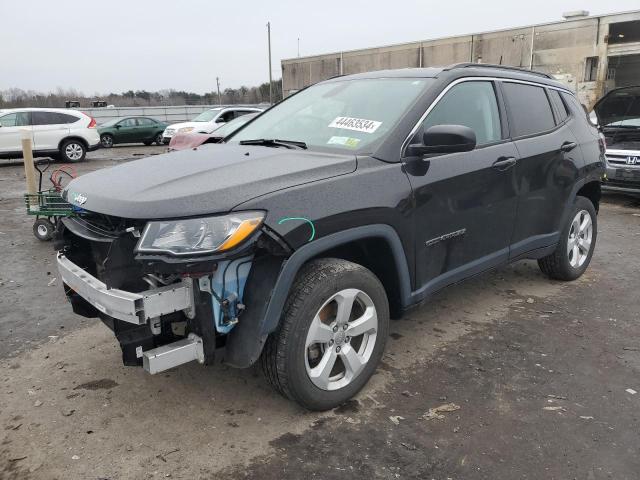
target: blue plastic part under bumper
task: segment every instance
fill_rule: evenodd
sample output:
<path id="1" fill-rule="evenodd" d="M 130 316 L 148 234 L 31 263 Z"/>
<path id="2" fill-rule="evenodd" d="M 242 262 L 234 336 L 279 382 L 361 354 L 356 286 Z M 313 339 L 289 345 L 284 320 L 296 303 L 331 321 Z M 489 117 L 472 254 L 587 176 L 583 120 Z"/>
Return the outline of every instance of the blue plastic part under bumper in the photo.
<path id="1" fill-rule="evenodd" d="M 223 261 L 218 264 L 218 268 L 210 278 L 210 290 L 212 294 L 212 304 L 214 316 L 214 323 L 217 331 L 222 334 L 228 333 L 235 325 L 241 312 L 244 308 L 242 301 L 245 285 L 251 268 L 253 256 L 250 256 L 230 261 Z"/>

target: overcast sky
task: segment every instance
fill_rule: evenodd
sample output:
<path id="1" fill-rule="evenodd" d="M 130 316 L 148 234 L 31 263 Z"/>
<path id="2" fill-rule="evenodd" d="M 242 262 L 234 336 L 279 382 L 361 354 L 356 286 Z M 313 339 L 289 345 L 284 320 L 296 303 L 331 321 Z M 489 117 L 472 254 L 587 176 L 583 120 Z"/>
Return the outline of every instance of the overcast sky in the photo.
<path id="1" fill-rule="evenodd" d="M 638 0 L 539 0 L 528 2 L 505 0 L 463 0 L 441 1 L 397 0 L 372 0 L 365 2 L 338 0 L 307 1 L 303 0 L 181 0 L 114 0 L 97 2 L 92 0 L 0 0 L 0 91 L 11 87 L 48 91 L 57 87 L 78 89 L 87 95 L 142 89 L 152 91 L 170 88 L 201 93 L 215 90 L 215 77 L 220 76 L 222 88 L 256 85 L 268 79 L 266 22 L 272 22 L 273 79 L 281 77 L 280 59 L 297 56 L 297 40 L 299 36 L 301 56 L 504 28 L 558 20 L 564 11 L 584 9 L 596 14 L 638 9 Z"/>

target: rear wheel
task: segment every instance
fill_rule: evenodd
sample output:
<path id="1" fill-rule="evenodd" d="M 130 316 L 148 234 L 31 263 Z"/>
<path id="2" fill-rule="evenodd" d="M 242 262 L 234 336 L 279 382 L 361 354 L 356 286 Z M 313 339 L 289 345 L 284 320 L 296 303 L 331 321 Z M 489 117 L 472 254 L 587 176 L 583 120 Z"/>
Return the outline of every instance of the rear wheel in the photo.
<path id="1" fill-rule="evenodd" d="M 262 355 L 262 366 L 267 378 L 277 391 L 308 409 L 315 410 L 327 410 L 340 405 L 357 393 L 367 382 L 375 370 L 382 356 L 388 332 L 389 308 L 385 290 L 376 276 L 369 270 L 359 265 L 340 259 L 324 259 L 310 262 L 299 273 L 288 298 L 278 330 L 269 336 Z"/>
<path id="2" fill-rule="evenodd" d="M 594 251 L 597 235 L 597 217 L 595 208 L 591 201 L 584 197 L 578 196 L 575 201 L 574 206 L 563 230 L 556 250 L 550 255 L 538 260 L 539 268 L 550 278 L 567 281 L 574 280 L 580 277 L 588 267 Z"/>
<path id="3" fill-rule="evenodd" d="M 40 218 L 35 221 L 33 227 L 33 232 L 36 237 L 37 238 L 42 241 L 47 241 L 51 239 L 53 235 L 55 228 L 54 224 L 48 219 Z"/>
<path id="4" fill-rule="evenodd" d="M 86 155 L 86 149 L 83 143 L 78 140 L 73 139 L 65 141 L 61 146 L 60 151 L 61 160 L 67 162 L 73 163 L 83 161 Z"/>

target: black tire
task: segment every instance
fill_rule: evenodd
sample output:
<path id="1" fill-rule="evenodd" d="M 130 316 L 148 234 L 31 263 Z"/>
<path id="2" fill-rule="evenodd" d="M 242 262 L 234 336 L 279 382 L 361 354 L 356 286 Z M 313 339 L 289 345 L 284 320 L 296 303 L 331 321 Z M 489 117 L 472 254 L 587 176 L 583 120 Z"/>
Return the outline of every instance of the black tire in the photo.
<path id="1" fill-rule="evenodd" d="M 163 133 L 161 132 L 155 136 L 154 142 L 159 146 L 161 146 L 164 144 L 163 137 Z"/>
<path id="2" fill-rule="evenodd" d="M 577 279 L 584 273 L 588 266 L 592 257 L 595 248 L 597 237 L 597 216 L 595 208 L 592 202 L 585 197 L 577 196 L 570 214 L 561 233 L 560 240 L 556 249 L 553 253 L 543 258 L 538 260 L 538 264 L 543 273 L 553 279 L 567 281 L 571 281 Z M 571 265 L 572 254 L 568 250 L 570 238 L 572 231 L 572 224 L 579 212 L 587 212 L 590 217 L 592 224 L 591 240 L 589 244 L 588 252 L 582 264 L 574 266 Z"/>
<path id="3" fill-rule="evenodd" d="M 64 141 L 61 145 L 60 150 L 60 157 L 63 162 L 73 163 L 80 162 L 84 160 L 86 156 L 86 147 L 82 141 L 74 139 Z"/>
<path id="4" fill-rule="evenodd" d="M 33 227 L 33 232 L 36 238 L 42 241 L 47 241 L 52 239 L 55 230 L 55 227 L 53 223 L 47 219 L 41 218 L 35 221 Z"/>
<path id="5" fill-rule="evenodd" d="M 143 144 L 146 146 L 150 146 L 153 142 L 149 140 L 145 140 L 147 141 L 143 141 Z"/>
<path id="6" fill-rule="evenodd" d="M 375 370 L 382 356 L 388 334 L 389 324 L 389 309 L 387 296 L 383 286 L 377 277 L 363 266 L 340 259 L 327 258 L 312 261 L 305 265 L 298 274 L 291 290 L 283 311 L 278 330 L 271 334 L 267 340 L 261 358 L 262 367 L 268 381 L 278 392 L 308 409 L 322 411 L 337 407 L 355 395 L 367 382 Z M 378 320 L 375 342 L 368 361 L 360 372 L 343 387 L 333 390 L 322 389 L 315 385 L 307 372 L 308 352 L 305 344 L 308 331 L 316 314 L 333 295 L 345 289 L 358 289 L 365 293 L 374 304 Z M 343 345 L 343 354 L 346 344 L 331 341 L 331 345 Z"/>
<path id="7" fill-rule="evenodd" d="M 114 139 L 112 135 L 108 134 L 103 134 L 100 139 L 101 141 L 101 146 L 104 148 L 112 148 L 114 143 Z"/>

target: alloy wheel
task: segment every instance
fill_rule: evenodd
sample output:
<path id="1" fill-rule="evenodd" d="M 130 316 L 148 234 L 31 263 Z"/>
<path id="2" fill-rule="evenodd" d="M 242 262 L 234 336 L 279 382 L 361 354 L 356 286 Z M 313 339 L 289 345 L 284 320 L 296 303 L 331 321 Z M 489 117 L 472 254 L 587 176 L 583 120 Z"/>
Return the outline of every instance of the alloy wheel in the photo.
<path id="1" fill-rule="evenodd" d="M 593 226 L 591 216 L 587 210 L 580 210 L 576 215 L 572 221 L 569 233 L 567 245 L 567 254 L 570 265 L 574 268 L 578 268 L 582 266 L 586 260 L 590 252 L 593 234 Z"/>
<path id="2" fill-rule="evenodd" d="M 307 374 L 314 385 L 323 390 L 335 390 L 345 387 L 361 374 L 370 359 L 376 344 L 378 328 L 378 317 L 374 303 L 366 293 L 357 289 L 345 289 L 336 293 L 323 304 L 314 317 L 307 334 L 305 346 L 305 362 Z"/>
<path id="3" fill-rule="evenodd" d="M 66 146 L 65 150 L 65 154 L 68 159 L 73 161 L 81 159 L 83 154 L 83 150 L 82 146 L 76 143 L 71 143 Z"/>

